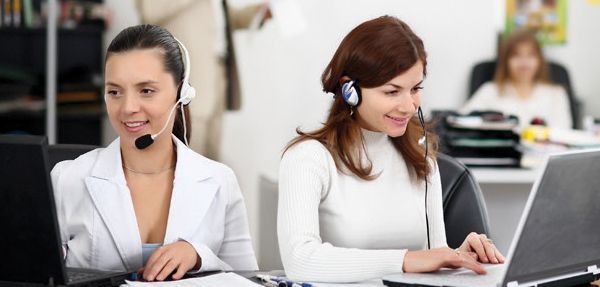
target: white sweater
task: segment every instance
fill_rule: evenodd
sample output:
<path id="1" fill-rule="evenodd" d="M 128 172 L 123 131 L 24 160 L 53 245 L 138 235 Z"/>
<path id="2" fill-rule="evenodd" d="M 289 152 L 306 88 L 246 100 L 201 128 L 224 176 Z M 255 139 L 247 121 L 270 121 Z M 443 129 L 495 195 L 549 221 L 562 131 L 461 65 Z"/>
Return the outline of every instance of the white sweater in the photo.
<path id="1" fill-rule="evenodd" d="M 481 86 L 461 110 L 461 112 L 466 113 L 475 110 L 495 110 L 500 111 L 506 114 L 511 114 L 519 117 L 519 126 L 521 129 L 528 126 L 533 118 L 538 117 L 544 119 L 550 128 L 568 129 L 572 129 L 572 121 L 568 96 L 565 90 L 560 86 L 540 83 L 535 85 L 531 95 L 528 99 L 521 99 L 512 85 L 507 84 L 503 95 L 500 95 L 497 85 L 491 81 Z"/>
<path id="2" fill-rule="evenodd" d="M 352 282 L 381 277 L 386 274 L 402 272 L 404 257 L 407 250 L 418 250 L 426 248 L 427 243 L 424 203 L 424 182 L 416 182 L 402 157 L 385 134 L 363 130 L 367 155 L 373 164 L 373 173 L 382 172 L 375 180 L 365 181 L 353 175 L 343 174 L 337 170 L 332 156 L 322 144 L 314 140 L 304 141 L 294 146 L 285 153 L 280 165 L 278 219 L 278 237 L 282 260 L 287 277 L 299 280 L 330 282 Z M 438 168 L 435 164 L 434 172 L 429 176 L 428 205 L 431 244 L 432 248 L 446 246 L 445 229 L 443 219 L 441 184 Z"/>

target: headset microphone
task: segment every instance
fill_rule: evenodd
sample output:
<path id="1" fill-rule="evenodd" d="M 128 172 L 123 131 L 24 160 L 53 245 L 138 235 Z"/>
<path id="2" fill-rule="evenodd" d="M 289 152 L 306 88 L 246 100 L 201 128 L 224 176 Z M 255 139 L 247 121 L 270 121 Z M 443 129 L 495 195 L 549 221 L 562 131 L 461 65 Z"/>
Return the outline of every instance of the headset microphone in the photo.
<path id="1" fill-rule="evenodd" d="M 167 120 L 165 124 L 161 130 L 157 133 L 152 135 L 151 134 L 147 134 L 137 138 L 135 142 L 135 146 L 139 149 L 144 149 L 151 145 L 153 142 L 154 144 L 154 139 L 164 132 L 164 131 L 168 125 L 175 110 L 177 106 L 181 101 L 182 100 L 178 100 L 174 106 L 172 107 Z"/>
<path id="2" fill-rule="evenodd" d="M 189 145 L 187 139 L 186 133 L 187 134 L 184 110 L 184 106 L 189 104 L 196 95 L 195 89 L 189 84 L 189 80 L 191 65 L 188 51 L 181 41 L 175 38 L 182 54 L 182 58 L 184 69 L 184 76 L 179 93 L 179 99 L 172 108 L 165 124 L 159 132 L 153 135 L 149 134 L 144 135 L 136 139 L 135 145 L 139 150 L 144 149 L 151 145 L 158 136 L 166 129 L 177 106 L 177 105 L 181 103 L 181 112 L 183 123 L 185 145 Z"/>

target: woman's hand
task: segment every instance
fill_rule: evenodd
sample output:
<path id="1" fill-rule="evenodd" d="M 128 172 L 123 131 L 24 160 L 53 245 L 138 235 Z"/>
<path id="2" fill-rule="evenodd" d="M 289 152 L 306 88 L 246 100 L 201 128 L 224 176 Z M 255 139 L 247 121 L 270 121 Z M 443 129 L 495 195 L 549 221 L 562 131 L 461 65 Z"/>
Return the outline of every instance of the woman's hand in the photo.
<path id="1" fill-rule="evenodd" d="M 163 281 L 176 270 L 176 271 L 172 276 L 173 279 L 177 280 L 182 278 L 186 272 L 195 267 L 199 269 L 201 260 L 193 246 L 189 243 L 185 241 L 179 241 L 177 242 L 160 247 L 155 250 L 148 260 L 147 263 L 138 273 L 142 274 L 142 279 L 149 281 Z"/>
<path id="2" fill-rule="evenodd" d="M 480 262 L 487 263 L 491 263 L 495 264 L 504 263 L 505 259 L 504 257 L 496 247 L 491 239 L 487 238 L 486 234 L 478 234 L 472 231 L 466 238 L 462 245 L 457 249 L 461 252 L 471 252 L 477 255 L 476 259 Z"/>
<path id="3" fill-rule="evenodd" d="M 414 251 L 409 251 L 405 254 L 403 266 L 403 272 L 410 272 L 418 273 L 425 272 L 433 272 L 445 267 L 454 269 L 462 267 L 472 270 L 479 274 L 485 274 L 486 271 L 476 259 L 477 255 L 471 252 L 464 252 L 446 247 L 428 250 Z"/>

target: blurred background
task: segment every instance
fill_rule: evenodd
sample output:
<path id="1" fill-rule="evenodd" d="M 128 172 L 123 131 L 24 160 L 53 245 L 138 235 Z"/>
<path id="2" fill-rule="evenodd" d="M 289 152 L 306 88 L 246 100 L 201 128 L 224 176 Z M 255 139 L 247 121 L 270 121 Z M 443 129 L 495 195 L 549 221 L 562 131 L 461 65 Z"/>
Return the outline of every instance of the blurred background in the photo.
<path id="1" fill-rule="evenodd" d="M 500 36 L 508 29 L 528 21 L 514 16 L 514 5 L 551 5 L 556 13 L 540 14 L 543 23 L 551 23 L 542 41 L 546 58 L 565 67 L 569 74 L 572 88 L 580 108 L 580 128 L 600 115 L 600 0 L 524 1 L 498 0 L 421 0 L 273 0 L 268 2 L 244 0 L 154 1 L 112 0 L 72 1 L 1 0 L 2 6 L 0 32 L 0 133 L 26 133 L 48 135 L 52 143 L 72 143 L 105 146 L 117 137 L 106 119 L 103 103 L 103 72 L 105 50 L 112 38 L 125 27 L 142 23 L 162 24 L 190 48 L 192 82 L 199 94 L 192 104 L 192 148 L 233 168 L 236 173 L 246 202 L 254 242 L 262 269 L 277 267 L 273 254 L 276 196 L 279 161 L 283 147 L 294 136 L 296 127 L 306 130 L 318 127 L 323 121 L 333 97 L 322 92 L 320 76 L 341 40 L 352 28 L 364 21 L 383 15 L 393 15 L 406 22 L 423 39 L 428 56 L 428 72 L 423 89 L 423 107 L 428 115 L 435 110 L 458 110 L 467 101 L 471 74 L 475 64 L 496 59 Z M 523 180 L 490 181 L 480 177 L 494 232 L 506 234 L 507 240 L 497 240 L 499 247 L 506 248 L 534 177 L 529 174 L 517 173 Z M 234 11 L 241 11 L 252 8 L 238 29 Z M 497 190 L 524 191 L 497 198 Z"/>

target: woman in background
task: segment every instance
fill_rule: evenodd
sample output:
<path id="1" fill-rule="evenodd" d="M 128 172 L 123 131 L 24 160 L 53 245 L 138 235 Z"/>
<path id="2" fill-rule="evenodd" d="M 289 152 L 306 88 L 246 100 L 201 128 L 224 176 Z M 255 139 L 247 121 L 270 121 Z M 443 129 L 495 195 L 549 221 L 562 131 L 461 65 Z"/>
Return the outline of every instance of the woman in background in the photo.
<path id="1" fill-rule="evenodd" d="M 531 31 L 524 30 L 513 33 L 506 40 L 501 49 L 496 69 L 494 81 L 483 84 L 466 104 L 460 112 L 467 113 L 476 110 L 493 110 L 518 116 L 519 120 L 519 126 L 523 128 L 530 124 L 534 118 L 542 119 L 551 128 L 572 129 L 572 120 L 568 98 L 565 89 L 561 86 L 551 83 L 547 64 L 543 56 L 541 46 Z"/>
<path id="2" fill-rule="evenodd" d="M 280 165 L 278 220 L 277 229 L 282 261 L 287 276 L 299 280 L 329 282 L 354 282 L 380 277 L 389 273 L 408 272 L 430 272 L 445 267 L 466 267 L 478 273 L 486 273 L 479 262 L 502 263 L 504 258 L 484 234 L 471 233 L 460 247 L 454 250 L 447 247 L 443 215 L 441 181 L 433 149 L 436 141 L 431 134 L 428 141 L 419 139 L 425 134 L 424 127 L 416 116 L 421 100 L 421 91 L 427 64 L 423 42 L 405 23 L 394 17 L 384 16 L 360 24 L 345 37 L 322 75 L 323 90 L 335 95 L 327 120 L 317 131 L 302 132 L 288 144 Z"/>

